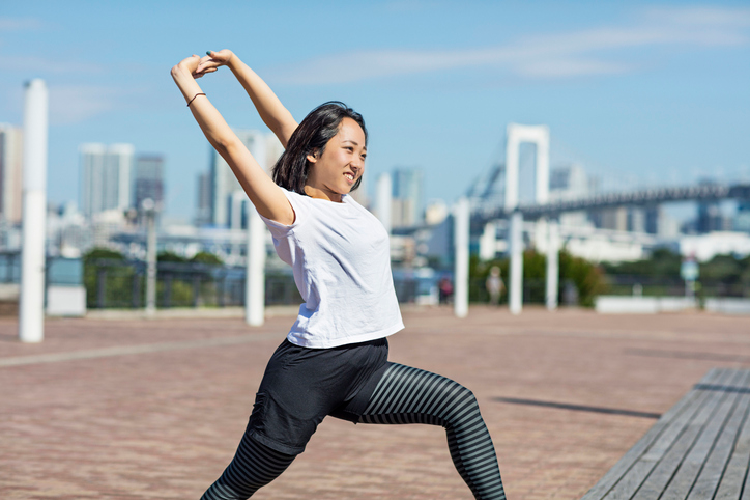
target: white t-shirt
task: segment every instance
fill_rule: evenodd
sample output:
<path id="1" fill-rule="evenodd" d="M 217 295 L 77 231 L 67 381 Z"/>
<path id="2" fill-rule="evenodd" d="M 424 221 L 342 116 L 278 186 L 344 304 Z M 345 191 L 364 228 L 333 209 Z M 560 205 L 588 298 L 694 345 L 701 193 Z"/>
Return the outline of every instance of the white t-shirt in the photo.
<path id="1" fill-rule="evenodd" d="M 296 285 L 305 303 L 300 306 L 297 319 L 287 337 L 294 344 L 311 348 L 329 348 L 345 344 L 367 341 L 391 335 L 404 328 L 395 292 L 390 262 L 390 246 L 387 232 L 378 220 L 350 196 L 344 195 L 341 203 L 313 198 L 284 190 L 295 212 L 295 222 L 289 226 L 263 218 L 271 233 L 276 250 L 281 259 L 292 267 Z"/>

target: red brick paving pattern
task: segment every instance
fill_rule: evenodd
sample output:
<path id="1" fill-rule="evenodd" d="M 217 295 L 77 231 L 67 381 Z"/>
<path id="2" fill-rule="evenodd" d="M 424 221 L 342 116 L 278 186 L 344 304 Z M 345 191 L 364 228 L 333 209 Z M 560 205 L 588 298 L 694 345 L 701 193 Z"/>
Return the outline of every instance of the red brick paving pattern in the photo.
<path id="1" fill-rule="evenodd" d="M 272 317 L 263 328 L 250 329 L 238 318 L 111 321 L 84 319 L 48 320 L 45 342 L 32 346 L 17 341 L 17 322 L 0 321 L 0 493 L 3 499 L 152 499 L 197 498 L 226 466 L 244 429 L 267 358 L 283 338 L 292 317 Z M 404 318 L 408 329 L 390 338 L 391 360 L 435 371 L 463 383 L 476 393 L 496 447 L 506 491 L 510 499 L 578 499 L 654 424 L 654 419 L 509 404 L 495 401 L 494 397 L 512 397 L 654 413 L 664 412 L 712 366 L 750 366 L 750 318 L 699 313 L 632 316 L 598 315 L 590 311 L 571 310 L 552 313 L 527 307 L 521 316 L 510 316 L 506 310 L 476 307 L 465 320 L 454 318 L 449 309 L 408 310 Z M 330 418 L 323 423 L 308 447 L 282 477 L 258 493 L 255 498 L 378 499 L 468 499 L 472 498 L 451 464 L 443 431 L 431 426 L 355 425 Z M 33 363 L 7 366 L 7 360 L 21 357 L 85 352 L 89 358 L 50 362 L 28 357 Z M 152 352 L 130 353 L 143 346 L 160 347 Z M 90 357 L 105 351 L 107 357 Z"/>

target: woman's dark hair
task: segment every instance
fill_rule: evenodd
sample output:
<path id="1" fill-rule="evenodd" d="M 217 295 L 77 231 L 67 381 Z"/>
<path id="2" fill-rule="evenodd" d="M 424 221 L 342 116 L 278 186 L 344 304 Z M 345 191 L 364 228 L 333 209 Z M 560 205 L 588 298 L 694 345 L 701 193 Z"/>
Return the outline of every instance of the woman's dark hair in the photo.
<path id="1" fill-rule="evenodd" d="M 331 101 L 323 104 L 311 111 L 301 122 L 291 136 L 285 150 L 273 168 L 272 173 L 273 181 L 278 185 L 290 191 L 305 195 L 305 187 L 309 169 L 311 164 L 306 158 L 314 153 L 322 154 L 328 141 L 337 135 L 341 123 L 344 118 L 348 117 L 356 121 L 364 132 L 366 144 L 368 135 L 363 117 L 341 102 Z M 363 177 L 359 177 L 350 191 L 355 191 L 360 185 Z"/>

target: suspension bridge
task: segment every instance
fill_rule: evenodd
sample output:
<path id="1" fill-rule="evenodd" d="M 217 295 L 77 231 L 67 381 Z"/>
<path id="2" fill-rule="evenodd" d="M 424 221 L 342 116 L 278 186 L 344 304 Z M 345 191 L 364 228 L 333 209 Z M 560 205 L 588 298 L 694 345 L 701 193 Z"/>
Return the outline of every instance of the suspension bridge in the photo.
<path id="1" fill-rule="evenodd" d="M 468 258 L 469 232 L 481 232 L 488 228 L 494 233 L 494 222 L 501 220 L 509 221 L 508 244 L 510 263 L 509 303 L 511 312 L 518 314 L 522 310 L 523 221 L 536 221 L 536 242 L 538 247 L 547 253 L 546 304 L 549 309 L 557 308 L 559 235 L 559 217 L 566 213 L 585 212 L 623 207 L 656 207 L 664 203 L 692 201 L 703 202 L 718 202 L 729 199 L 750 200 L 750 181 L 721 184 L 713 182 L 678 186 L 624 190 L 550 201 L 549 142 L 549 129 L 543 125 L 533 126 L 510 123 L 507 128 L 506 155 L 505 164 L 493 166 L 482 187 L 477 182 L 469 189 L 469 197 L 459 203 L 455 212 L 456 282 L 456 312 L 459 316 L 466 314 L 468 298 L 468 265 L 462 262 Z M 536 145 L 535 194 L 533 202 L 519 202 L 520 182 L 520 146 L 523 142 Z M 492 196 L 499 191 L 501 196 Z"/>

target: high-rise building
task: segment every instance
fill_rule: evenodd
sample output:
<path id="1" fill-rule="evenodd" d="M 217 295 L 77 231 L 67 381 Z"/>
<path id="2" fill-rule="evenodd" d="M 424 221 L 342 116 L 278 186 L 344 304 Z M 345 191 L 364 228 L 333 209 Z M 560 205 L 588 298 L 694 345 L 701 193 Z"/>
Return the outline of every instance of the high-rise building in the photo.
<path id="1" fill-rule="evenodd" d="M 211 156 L 209 172 L 211 191 L 211 215 L 210 220 L 213 225 L 223 227 L 228 227 L 230 222 L 229 206 L 231 206 L 231 198 L 233 193 L 243 191 L 232 170 L 215 149 L 211 148 Z M 237 136 L 268 174 L 283 149 L 275 136 L 251 130 L 234 130 Z"/>
<path id="2" fill-rule="evenodd" d="M 589 179 L 584 169 L 578 164 L 572 164 L 552 169 L 550 173 L 549 197 L 549 201 L 570 200 L 584 198 L 589 194 Z"/>
<path id="3" fill-rule="evenodd" d="M 664 223 L 664 215 L 661 208 L 661 205 L 655 204 L 649 204 L 644 208 L 645 224 L 644 231 L 651 234 L 661 234 L 661 227 Z"/>
<path id="4" fill-rule="evenodd" d="M 706 233 L 714 231 L 719 231 L 729 229 L 729 225 L 722 213 L 720 202 L 719 200 L 709 200 L 707 201 L 701 201 L 697 203 L 697 216 L 695 224 L 695 228 L 698 233 Z M 698 181 L 701 186 L 712 186 L 717 184 L 715 180 L 711 178 L 703 178 Z"/>
<path id="5" fill-rule="evenodd" d="M 236 191 L 227 197 L 228 224 L 226 225 L 231 229 L 247 229 L 248 215 L 250 200 L 244 192 L 240 191 Z"/>
<path id="6" fill-rule="evenodd" d="M 399 227 L 414 226 L 423 222 L 423 173 L 421 169 L 415 168 L 396 168 L 393 173 L 393 194 L 392 221 L 393 227 Z"/>
<path id="7" fill-rule="evenodd" d="M 212 208 L 211 197 L 212 192 L 211 185 L 211 177 L 209 172 L 199 173 L 197 180 L 197 207 L 195 217 L 195 226 L 202 226 L 211 224 L 211 206 Z"/>
<path id="8" fill-rule="evenodd" d="M 123 211 L 130 207 L 132 201 L 131 190 L 134 147 L 130 144 L 113 144 L 109 146 L 96 143 L 89 143 L 80 145 L 82 178 L 81 197 L 82 212 L 88 218 L 105 211 L 114 210 Z"/>
<path id="9" fill-rule="evenodd" d="M 12 126 L 8 124 L 0 124 L 0 215 L 4 221 L 12 224 L 20 222 L 22 217 L 22 192 L 23 188 L 22 169 L 23 133 L 21 128 Z"/>
<path id="10" fill-rule="evenodd" d="M 548 198 L 550 202 L 565 200 L 572 200 L 584 198 L 589 195 L 589 188 L 590 178 L 581 165 L 575 163 L 555 168 L 550 171 L 549 188 Z M 561 214 L 559 218 L 560 224 L 566 226 L 583 226 L 587 225 L 588 218 L 586 212 L 570 212 Z"/>
<path id="11" fill-rule="evenodd" d="M 732 225 L 733 230 L 738 231 L 750 232 L 750 199 L 742 199 L 738 201 L 736 213 Z"/>
<path id="12" fill-rule="evenodd" d="M 274 134 L 270 133 L 266 135 L 266 153 L 265 164 L 263 166 L 266 172 L 270 175 L 273 167 L 284 152 L 284 147 Z"/>
<path id="13" fill-rule="evenodd" d="M 646 232 L 646 211 L 641 207 L 636 206 L 632 207 L 629 207 L 627 218 L 628 218 L 627 227 L 628 231 L 637 232 Z"/>
<path id="14" fill-rule="evenodd" d="M 606 208 L 601 211 L 602 217 L 600 228 L 609 229 L 620 231 L 628 231 L 628 217 L 629 211 L 627 206 L 617 206 L 619 207 Z"/>
<path id="15" fill-rule="evenodd" d="M 133 206 L 137 208 L 141 207 L 143 200 L 150 198 L 154 202 L 157 209 L 163 208 L 164 202 L 164 160 L 163 156 L 154 154 L 144 154 L 137 157 L 135 164 L 135 177 Z"/>

